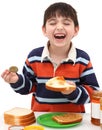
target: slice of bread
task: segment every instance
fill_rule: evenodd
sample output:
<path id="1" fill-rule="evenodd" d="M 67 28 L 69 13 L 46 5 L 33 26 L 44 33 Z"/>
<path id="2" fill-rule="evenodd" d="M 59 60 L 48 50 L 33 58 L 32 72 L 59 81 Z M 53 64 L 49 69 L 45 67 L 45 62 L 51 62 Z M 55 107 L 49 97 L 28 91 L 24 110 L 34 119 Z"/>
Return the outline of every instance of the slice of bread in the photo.
<path id="1" fill-rule="evenodd" d="M 70 84 L 65 80 L 63 76 L 58 76 L 53 78 L 52 78 L 47 81 L 46 83 L 46 87 L 48 90 L 57 91 L 65 91 L 68 86 L 71 90 L 75 90 L 75 86 L 74 86 Z"/>
<path id="2" fill-rule="evenodd" d="M 26 126 L 24 125 L 29 125 L 35 122 L 36 120 L 34 113 L 32 110 L 25 108 L 24 108 L 17 107 L 13 108 L 9 110 L 4 112 L 4 121 L 6 124 L 13 125 L 21 125 Z"/>
<path id="3" fill-rule="evenodd" d="M 82 121 L 82 114 L 76 113 L 66 113 L 64 114 L 58 115 L 54 115 L 52 118 L 53 120 L 60 124 L 66 124 L 77 123 Z"/>
<path id="4" fill-rule="evenodd" d="M 23 118 L 30 117 L 34 115 L 34 112 L 32 110 L 25 108 L 15 107 L 5 112 L 4 113 L 4 117 L 8 117 L 8 116 L 12 118 Z"/>

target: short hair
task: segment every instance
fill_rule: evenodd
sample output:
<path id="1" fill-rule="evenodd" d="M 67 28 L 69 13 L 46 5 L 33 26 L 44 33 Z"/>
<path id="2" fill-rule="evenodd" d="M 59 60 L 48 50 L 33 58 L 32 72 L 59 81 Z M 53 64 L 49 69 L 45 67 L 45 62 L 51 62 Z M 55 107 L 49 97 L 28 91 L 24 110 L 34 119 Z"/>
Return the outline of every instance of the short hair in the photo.
<path id="1" fill-rule="evenodd" d="M 48 19 L 50 19 L 52 17 L 56 17 L 56 15 L 66 17 L 68 17 L 72 19 L 74 23 L 75 27 L 78 26 L 79 26 L 77 15 L 77 13 L 75 9 L 69 4 L 62 2 L 57 2 L 59 3 L 55 3 L 49 6 L 45 11 L 44 15 L 43 26 L 45 26 Z"/>

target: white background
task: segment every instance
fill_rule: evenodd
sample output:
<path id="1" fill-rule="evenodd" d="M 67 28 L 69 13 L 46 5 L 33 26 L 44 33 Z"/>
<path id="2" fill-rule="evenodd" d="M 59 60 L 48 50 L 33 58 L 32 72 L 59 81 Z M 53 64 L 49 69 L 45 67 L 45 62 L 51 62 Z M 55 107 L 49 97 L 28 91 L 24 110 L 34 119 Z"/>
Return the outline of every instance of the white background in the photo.
<path id="1" fill-rule="evenodd" d="M 19 69 L 19 73 L 21 73 L 22 68 L 26 58 L 28 54 L 33 48 L 41 46 L 46 44 L 47 40 L 43 35 L 41 28 L 43 23 L 43 17 L 44 11 L 50 4 L 54 2 L 58 2 L 60 0 L 36 0 L 38 1 L 32 0 L 0 0 L 0 74 L 7 68 L 12 65 L 16 65 Z M 102 88 L 102 84 L 101 80 L 102 76 L 102 71 L 101 67 L 102 61 L 102 46 L 101 48 L 102 40 L 102 13 L 101 0 L 62 0 L 62 2 L 67 2 L 70 4 L 77 10 L 80 28 L 80 30 L 78 36 L 73 39 L 73 42 L 75 46 L 84 50 L 89 54 L 98 80 L 101 88 Z M 2 78 L 0 76 L 0 114 L 1 114 L 5 111 L 12 108 L 13 107 L 17 106 L 30 108 L 31 100 L 31 95 L 26 95 L 26 96 L 18 94 L 13 91 L 8 84 L 4 82 Z M 86 108 L 87 112 L 90 112 L 90 105 L 86 105 Z"/>

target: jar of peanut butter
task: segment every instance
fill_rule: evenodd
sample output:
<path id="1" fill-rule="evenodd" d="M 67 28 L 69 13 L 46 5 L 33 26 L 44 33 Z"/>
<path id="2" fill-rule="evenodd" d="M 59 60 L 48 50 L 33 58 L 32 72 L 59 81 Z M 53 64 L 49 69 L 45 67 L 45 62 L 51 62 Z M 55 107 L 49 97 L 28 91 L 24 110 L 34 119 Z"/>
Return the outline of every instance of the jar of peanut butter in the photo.
<path id="1" fill-rule="evenodd" d="M 102 130 L 102 96 L 100 99 L 100 124 L 101 130 Z"/>
<path id="2" fill-rule="evenodd" d="M 99 127 L 100 123 L 100 100 L 102 97 L 102 91 L 99 91 L 95 90 L 95 92 L 94 90 L 91 98 L 91 121 L 94 125 L 98 125 Z"/>

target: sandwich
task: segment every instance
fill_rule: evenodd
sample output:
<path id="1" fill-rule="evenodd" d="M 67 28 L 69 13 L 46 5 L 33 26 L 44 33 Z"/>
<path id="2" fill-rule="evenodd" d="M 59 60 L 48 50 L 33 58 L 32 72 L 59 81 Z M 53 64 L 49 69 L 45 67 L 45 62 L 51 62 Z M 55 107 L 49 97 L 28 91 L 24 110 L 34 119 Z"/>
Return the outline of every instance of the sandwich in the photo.
<path id="1" fill-rule="evenodd" d="M 82 121 L 82 114 L 76 113 L 66 113 L 64 114 L 56 115 L 52 116 L 52 119 L 58 123 L 61 124 L 66 124 L 77 123 Z"/>
<path id="2" fill-rule="evenodd" d="M 65 80 L 63 76 L 57 76 L 55 77 L 54 77 L 50 79 L 46 82 L 46 89 L 54 91 L 65 91 L 69 86 L 70 90 L 75 90 L 75 86 L 70 84 Z"/>

